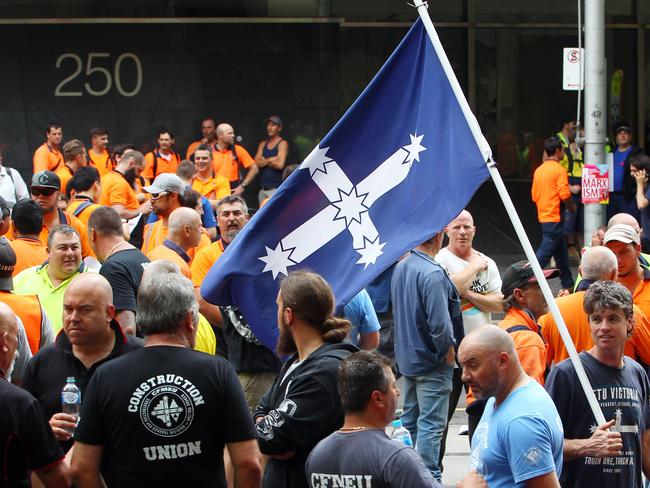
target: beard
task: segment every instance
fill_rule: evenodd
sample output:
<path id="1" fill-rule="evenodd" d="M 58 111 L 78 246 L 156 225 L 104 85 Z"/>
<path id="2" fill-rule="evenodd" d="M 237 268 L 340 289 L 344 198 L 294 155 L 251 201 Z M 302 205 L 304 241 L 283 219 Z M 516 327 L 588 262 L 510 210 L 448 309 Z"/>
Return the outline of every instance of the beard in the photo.
<path id="1" fill-rule="evenodd" d="M 296 352 L 297 348 L 294 340 L 290 330 L 287 326 L 279 326 L 279 335 L 276 350 L 279 356 L 287 356 Z"/>
<path id="2" fill-rule="evenodd" d="M 241 230 L 242 229 L 232 229 L 225 232 L 224 231 L 224 235 L 230 244 L 233 240 L 238 234 Z"/>
<path id="3" fill-rule="evenodd" d="M 127 181 L 131 187 L 133 187 L 135 183 L 136 175 L 135 169 L 131 168 L 124 173 L 124 176 Z"/>

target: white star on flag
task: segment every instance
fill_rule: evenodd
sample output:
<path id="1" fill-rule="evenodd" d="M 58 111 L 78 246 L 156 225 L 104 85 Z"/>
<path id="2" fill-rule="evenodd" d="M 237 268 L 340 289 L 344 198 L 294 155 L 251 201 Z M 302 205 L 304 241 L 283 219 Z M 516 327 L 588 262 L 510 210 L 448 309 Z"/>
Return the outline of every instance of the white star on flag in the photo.
<path id="1" fill-rule="evenodd" d="M 265 256 L 257 258 L 266 263 L 263 272 L 271 271 L 274 280 L 280 272 L 281 273 L 288 276 L 287 267 L 295 264 L 290 258 L 293 249 L 285 250 L 282 249 L 282 244 L 280 241 L 274 250 L 265 245 L 267 255 Z"/>
<path id="2" fill-rule="evenodd" d="M 410 144 L 403 147 L 409 153 L 404 163 L 410 163 L 414 160 L 420 162 L 419 153 L 427 149 L 420 144 L 424 136 L 420 134 L 420 136 L 409 134 L 411 140 Z"/>
<path id="3" fill-rule="evenodd" d="M 383 252 L 382 250 L 386 243 L 380 243 L 379 236 L 378 236 L 372 241 L 364 237 L 365 244 L 365 248 L 355 250 L 360 254 L 361 254 L 361 258 L 355 264 L 364 264 L 364 271 L 368 266 L 370 264 L 375 264 L 377 259 Z"/>
<path id="4" fill-rule="evenodd" d="M 368 207 L 363 204 L 368 194 L 367 193 L 359 195 L 356 187 L 353 187 L 349 193 L 341 189 L 338 189 L 340 198 L 336 201 L 332 201 L 331 203 L 338 211 L 334 219 L 336 220 L 345 219 L 346 227 L 349 227 L 351 223 L 355 221 L 361 224 L 361 214 L 368 211 Z"/>
<path id="5" fill-rule="evenodd" d="M 326 173 L 325 164 L 333 160 L 332 158 L 326 155 L 326 154 L 330 147 L 319 148 L 321 147 L 317 146 L 307 157 L 300 166 L 300 169 L 309 169 L 312 178 L 316 172 L 319 171 Z"/>

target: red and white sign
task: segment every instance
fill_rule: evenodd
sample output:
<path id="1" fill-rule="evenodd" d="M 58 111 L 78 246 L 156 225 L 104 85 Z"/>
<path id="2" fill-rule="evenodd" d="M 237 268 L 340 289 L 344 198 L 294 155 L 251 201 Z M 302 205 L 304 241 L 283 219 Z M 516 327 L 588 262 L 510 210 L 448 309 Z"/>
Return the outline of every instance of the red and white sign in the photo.
<path id="1" fill-rule="evenodd" d="M 584 86 L 584 65 L 583 61 L 584 57 L 584 49 L 572 48 L 563 48 L 563 90 L 581 90 Z M 583 75 L 581 78 L 581 69 Z"/>
<path id="2" fill-rule="evenodd" d="M 582 173 L 582 181 L 581 196 L 583 204 L 590 204 L 597 203 L 604 204 L 609 202 L 609 170 L 602 172 L 596 166 L 588 165 L 584 165 Z"/>

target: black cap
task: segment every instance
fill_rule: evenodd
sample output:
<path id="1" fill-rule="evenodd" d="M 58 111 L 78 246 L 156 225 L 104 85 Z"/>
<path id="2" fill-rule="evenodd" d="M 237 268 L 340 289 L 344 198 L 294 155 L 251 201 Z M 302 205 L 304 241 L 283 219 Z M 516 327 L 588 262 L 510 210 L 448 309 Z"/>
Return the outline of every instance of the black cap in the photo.
<path id="1" fill-rule="evenodd" d="M 614 129 L 614 133 L 616 134 L 621 131 L 625 131 L 631 134 L 633 133 L 631 126 L 628 122 L 624 121 L 618 121 L 615 125 Z"/>
<path id="2" fill-rule="evenodd" d="M 524 260 L 515 263 L 508 267 L 503 276 L 501 291 L 505 299 L 514 293 L 514 289 L 523 287 L 527 284 L 537 282 L 533 272 L 533 270 L 529 262 Z M 557 277 L 560 273 L 558 269 L 547 269 L 542 271 L 547 279 Z"/>
<path id="3" fill-rule="evenodd" d="M 44 188 L 52 188 L 57 190 L 61 190 L 61 185 L 60 178 L 52 171 L 45 170 L 34 174 L 32 178 L 31 187 Z"/>
<path id="4" fill-rule="evenodd" d="M 8 240 L 4 237 L 0 237 L 0 290 L 7 291 L 13 290 L 13 284 L 12 277 L 16 263 L 16 255 Z"/>

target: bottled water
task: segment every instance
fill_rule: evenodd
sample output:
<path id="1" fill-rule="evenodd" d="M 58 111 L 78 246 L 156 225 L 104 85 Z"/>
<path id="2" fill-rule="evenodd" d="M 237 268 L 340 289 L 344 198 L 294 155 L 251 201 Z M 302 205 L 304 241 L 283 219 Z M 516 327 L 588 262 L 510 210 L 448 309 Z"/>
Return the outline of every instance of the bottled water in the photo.
<path id="1" fill-rule="evenodd" d="M 393 421 L 392 426 L 393 426 L 393 430 L 390 437 L 393 440 L 409 447 L 413 447 L 412 439 L 408 430 L 402 425 L 402 421 L 398 419 Z"/>
<path id="2" fill-rule="evenodd" d="M 68 377 L 65 385 L 62 391 L 61 397 L 62 401 L 62 413 L 71 415 L 78 419 L 81 405 L 81 393 L 76 384 L 76 381 L 74 377 Z M 70 432 L 73 433 L 74 429 Z"/>

